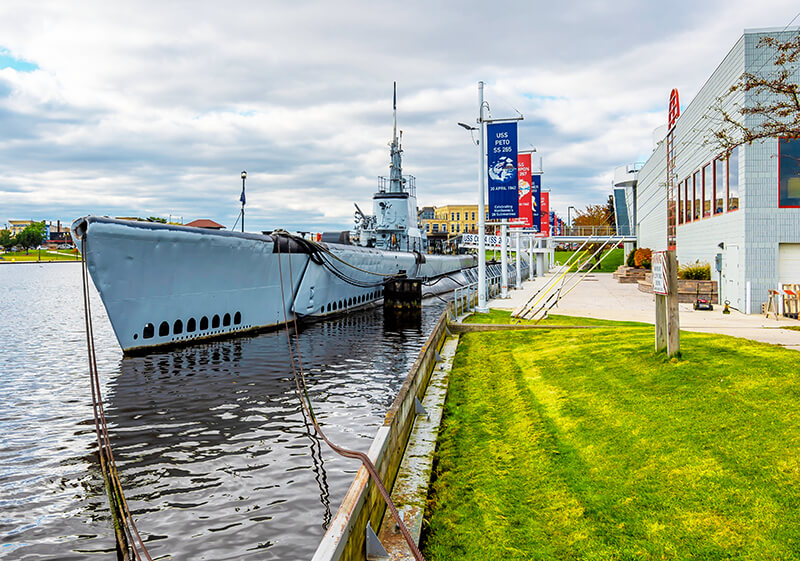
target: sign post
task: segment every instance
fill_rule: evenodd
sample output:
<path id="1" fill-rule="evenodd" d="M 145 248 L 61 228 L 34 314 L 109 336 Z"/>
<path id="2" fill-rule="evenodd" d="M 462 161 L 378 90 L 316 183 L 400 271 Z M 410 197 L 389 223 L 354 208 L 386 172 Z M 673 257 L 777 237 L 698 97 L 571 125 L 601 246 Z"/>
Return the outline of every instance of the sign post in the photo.
<path id="1" fill-rule="evenodd" d="M 653 292 L 655 297 L 655 348 L 656 352 L 666 351 L 668 358 L 677 355 L 680 351 L 677 269 L 677 262 L 675 252 L 671 250 L 652 253 L 652 260 Z"/>

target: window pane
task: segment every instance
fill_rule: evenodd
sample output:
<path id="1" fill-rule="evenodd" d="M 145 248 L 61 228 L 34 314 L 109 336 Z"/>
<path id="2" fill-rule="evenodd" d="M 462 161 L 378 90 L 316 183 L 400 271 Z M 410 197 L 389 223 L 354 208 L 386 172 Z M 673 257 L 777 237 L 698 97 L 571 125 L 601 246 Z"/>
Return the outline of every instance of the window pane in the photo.
<path id="1" fill-rule="evenodd" d="M 703 177 L 703 217 L 711 216 L 712 190 L 712 184 L 713 178 L 710 164 L 708 164 L 703 167 L 702 179 Z"/>
<path id="2" fill-rule="evenodd" d="M 724 210 L 724 201 L 726 196 L 725 191 L 725 168 L 723 160 L 717 159 L 715 162 L 715 171 L 714 175 L 715 179 L 714 210 L 714 214 L 722 213 Z"/>
<path id="3" fill-rule="evenodd" d="M 780 138 L 779 143 L 779 202 L 780 206 L 800 206 L 800 138 Z"/>
<path id="4" fill-rule="evenodd" d="M 739 208 L 739 175 L 738 154 L 739 150 L 737 146 L 729 153 L 728 160 L 728 210 L 735 210 Z"/>
<path id="5" fill-rule="evenodd" d="M 686 202 L 685 207 L 685 222 L 692 222 L 692 193 L 689 186 L 690 181 L 689 178 L 686 178 L 683 183 L 685 196 L 683 197 Z"/>
<path id="6" fill-rule="evenodd" d="M 702 189 L 702 185 L 699 170 L 693 174 L 693 188 L 694 210 L 693 208 L 694 216 L 695 221 L 701 218 L 701 207 Z"/>
<path id="7" fill-rule="evenodd" d="M 682 224 L 684 221 L 684 208 L 685 200 L 683 190 L 683 184 L 679 182 L 677 187 L 678 209 L 678 224 Z"/>

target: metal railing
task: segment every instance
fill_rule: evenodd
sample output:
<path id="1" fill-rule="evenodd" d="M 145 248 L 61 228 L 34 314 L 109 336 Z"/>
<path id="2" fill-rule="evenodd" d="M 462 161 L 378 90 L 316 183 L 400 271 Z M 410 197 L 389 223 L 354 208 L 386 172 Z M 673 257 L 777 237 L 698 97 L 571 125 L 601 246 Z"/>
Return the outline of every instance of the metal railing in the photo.
<path id="1" fill-rule="evenodd" d="M 465 314 L 474 311 L 477 305 L 478 297 L 478 284 L 475 282 L 455 289 L 453 298 L 454 312 L 456 319 Z M 490 299 L 498 295 L 501 291 L 501 274 L 494 276 L 487 276 L 487 299 Z"/>

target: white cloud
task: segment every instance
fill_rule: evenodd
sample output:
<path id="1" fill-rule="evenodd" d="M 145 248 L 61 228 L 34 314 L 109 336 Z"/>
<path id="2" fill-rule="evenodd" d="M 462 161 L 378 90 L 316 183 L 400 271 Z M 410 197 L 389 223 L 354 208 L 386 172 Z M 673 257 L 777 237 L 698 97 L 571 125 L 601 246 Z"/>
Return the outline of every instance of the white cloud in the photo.
<path id="1" fill-rule="evenodd" d="M 39 66 L 35 72 L 0 71 L 0 223 L 23 216 L 65 220 L 86 213 L 126 215 L 178 215 L 187 220 L 206 216 L 231 225 L 237 214 L 241 169 L 248 169 L 248 227 L 339 228 L 350 226 L 354 201 L 367 208 L 378 176 L 388 174 L 388 143 L 391 133 L 391 81 L 398 80 L 398 123 L 404 134 L 404 171 L 417 177 L 420 203 L 443 204 L 476 200 L 477 149 L 457 122 L 474 122 L 477 112 L 476 80 L 486 80 L 486 96 L 495 117 L 522 111 L 521 146 L 535 145 L 543 159 L 555 209 L 566 216 L 566 209 L 605 202 L 614 166 L 634 161 L 651 150 L 651 131 L 665 119 L 669 90 L 678 86 L 685 106 L 746 27 L 783 26 L 797 11 L 790 1 L 651 4 L 632 0 L 553 3 L 500 1 L 489 6 L 476 0 L 441 5 L 414 0 L 400 4 L 342 1 L 332 10 L 326 2 L 88 2 L 80 3 L 11 1 L 0 4 L 0 47 Z"/>

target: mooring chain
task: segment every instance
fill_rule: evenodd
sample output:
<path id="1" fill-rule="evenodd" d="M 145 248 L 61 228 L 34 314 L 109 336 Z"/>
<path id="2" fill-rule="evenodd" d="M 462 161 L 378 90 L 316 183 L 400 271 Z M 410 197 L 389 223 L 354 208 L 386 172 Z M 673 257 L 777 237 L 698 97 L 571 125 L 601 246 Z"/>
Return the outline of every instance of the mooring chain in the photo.
<path id="1" fill-rule="evenodd" d="M 351 450 L 338 446 L 328 439 L 319 425 L 315 416 L 305 380 L 299 343 L 299 333 L 296 316 L 293 317 L 293 324 L 296 336 L 296 341 L 293 347 L 291 340 L 291 335 L 285 301 L 280 246 L 278 242 L 278 262 L 282 304 L 285 322 L 285 329 L 291 364 L 297 391 L 303 409 L 311 420 L 317 434 L 336 453 L 347 458 L 360 460 L 371 477 L 395 520 L 410 550 L 416 561 L 425 561 L 423 556 L 401 517 L 398 512 L 377 470 L 367 454 L 359 451 Z M 289 279 L 292 292 L 294 291 L 291 258 L 291 250 L 289 249 L 288 257 L 289 265 Z M 294 357 L 295 350 L 297 354 L 297 364 Z"/>
<path id="2" fill-rule="evenodd" d="M 116 534 L 117 543 L 124 559 L 128 559 L 127 548 L 124 537 L 126 537 L 136 560 L 142 560 L 141 552 L 148 561 L 152 559 L 140 535 L 125 498 L 112 450 L 102 399 L 96 356 L 91 309 L 86 251 L 86 233 L 81 238 L 83 296 L 85 329 L 92 396 L 94 421 L 98 447 L 98 453 L 104 478 L 106 482 L 112 515 L 119 510 L 123 511 L 121 523 L 126 535 L 120 535 L 118 528 Z"/>

